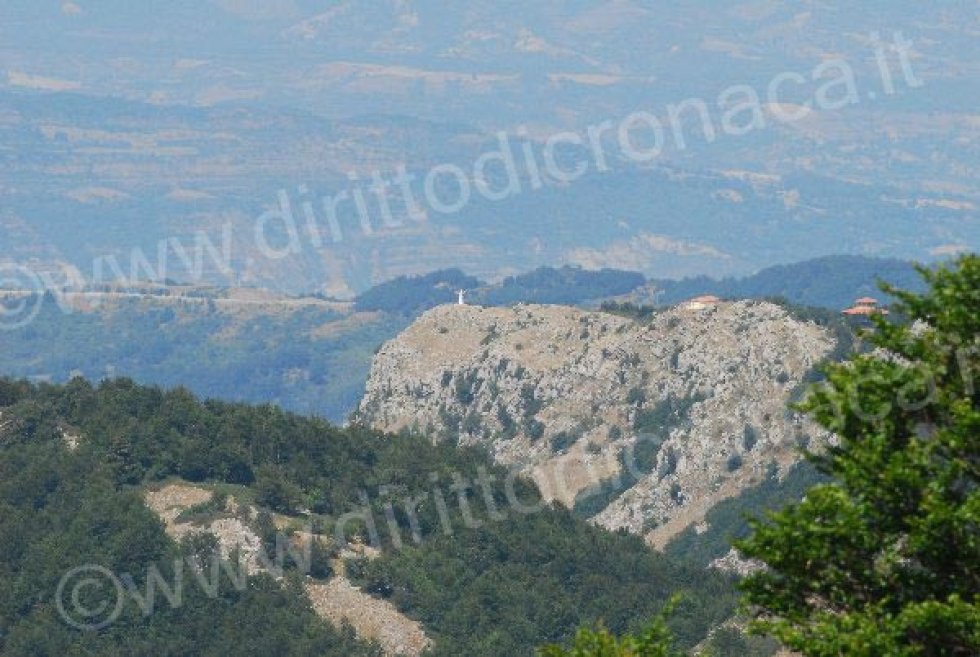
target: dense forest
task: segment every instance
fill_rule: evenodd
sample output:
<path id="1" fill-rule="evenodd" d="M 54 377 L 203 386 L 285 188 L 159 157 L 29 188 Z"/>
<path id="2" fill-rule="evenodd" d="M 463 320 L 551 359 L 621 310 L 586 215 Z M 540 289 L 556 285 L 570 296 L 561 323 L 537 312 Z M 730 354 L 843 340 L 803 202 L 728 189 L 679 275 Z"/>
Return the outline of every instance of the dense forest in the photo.
<path id="1" fill-rule="evenodd" d="M 292 415 L 270 405 L 256 406 L 197 400 L 187 389 L 162 390 L 119 379 L 95 386 L 77 378 L 63 387 L 0 379 L 0 542 L 0 655 L 180 654 L 179 646 L 198 645 L 195 654 L 371 655 L 373 649 L 321 623 L 311 612 L 293 575 L 280 585 L 261 577 L 244 593 L 224 589 L 218 598 L 194 597 L 181 607 L 143 618 L 136 610 L 97 633 L 78 632 L 59 622 L 52 601 L 59 578 L 71 567 L 95 562 L 119 573 L 141 573 L 152 562 L 165 571 L 168 560 L 182 548 L 165 537 L 161 524 L 140 501 L 144 486 L 178 477 L 193 482 L 234 485 L 243 497 L 282 513 L 303 514 L 330 537 L 343 514 L 364 509 L 365 498 L 378 521 L 375 534 L 366 522 L 354 528 L 382 548 L 382 557 L 370 562 L 351 561 L 347 571 L 368 591 L 387 598 L 410 616 L 421 620 L 436 642 L 433 655 L 530 655 L 535 645 L 569 638 L 579 625 L 603 620 L 614 631 L 634 630 L 658 611 L 675 591 L 684 596 L 670 623 L 683 645 L 690 647 L 736 611 L 734 580 L 650 551 L 639 538 L 600 530 L 564 510 L 541 504 L 535 486 L 492 464 L 485 453 L 412 435 L 391 437 L 357 426 L 342 430 L 324 421 Z M 464 494 L 471 504 L 449 503 L 448 521 L 439 513 L 437 499 L 455 500 L 454 482 L 483 480 L 491 482 L 482 495 L 474 485 Z M 415 520 L 397 506 L 393 524 L 383 520 L 391 501 L 420 495 L 431 501 L 418 506 Z M 65 445 L 65 431 L 82 437 L 74 452 Z M 238 626 L 231 618 L 255 619 Z"/>
<path id="2" fill-rule="evenodd" d="M 81 655 L 129 657 L 136 655 L 196 655 L 264 657 L 271 654 L 296 656 L 379 657 L 380 651 L 355 639 L 349 630 L 337 630 L 317 618 L 302 597 L 295 579 L 281 585 L 265 574 L 253 577 L 243 591 L 221 578 L 214 598 L 195 586 L 185 587 L 181 605 L 158 604 L 152 615 L 143 616 L 135 604 L 125 606 L 118 621 L 95 633 L 73 629 L 58 615 L 55 597 L 60 578 L 71 569 L 93 563 L 119 574 L 131 573 L 139 590 L 145 590 L 147 567 L 154 565 L 172 582 L 174 561 L 185 554 L 165 535 L 161 521 L 144 505 L 139 489 L 130 484 L 154 467 L 151 457 L 135 443 L 131 456 L 126 456 L 129 433 L 147 429 L 130 421 L 139 414 L 129 401 L 145 408 L 149 398 L 137 399 L 126 385 L 104 390 L 103 400 L 116 397 L 111 406 L 84 407 L 93 401 L 90 389 L 77 383 L 64 389 L 40 391 L 4 382 L 0 386 L 0 405 L 4 406 L 0 423 L 0 655 L 50 657 Z M 93 440 L 72 453 L 67 449 L 58 431 L 62 411 L 82 425 L 92 426 Z"/>

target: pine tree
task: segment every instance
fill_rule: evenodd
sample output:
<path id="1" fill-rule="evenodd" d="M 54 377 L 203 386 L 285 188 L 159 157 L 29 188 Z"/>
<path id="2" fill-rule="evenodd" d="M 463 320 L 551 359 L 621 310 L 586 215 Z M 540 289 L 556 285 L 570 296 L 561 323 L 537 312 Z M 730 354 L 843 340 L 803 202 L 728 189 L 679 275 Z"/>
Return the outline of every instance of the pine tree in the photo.
<path id="1" fill-rule="evenodd" d="M 873 350 L 827 369 L 827 382 L 812 390 L 800 408 L 837 436 L 837 443 L 809 459 L 832 480 L 809 491 L 803 501 L 754 524 L 754 534 L 737 546 L 747 556 L 761 560 L 769 567 L 748 578 L 743 585 L 758 631 L 770 633 L 807 657 L 848 655 L 902 657 L 974 657 L 980 654 L 980 413 L 980 257 L 967 254 L 948 267 L 921 271 L 930 288 L 920 296 L 883 287 L 900 300 L 891 310 L 899 322 L 877 315 L 867 338 Z"/>

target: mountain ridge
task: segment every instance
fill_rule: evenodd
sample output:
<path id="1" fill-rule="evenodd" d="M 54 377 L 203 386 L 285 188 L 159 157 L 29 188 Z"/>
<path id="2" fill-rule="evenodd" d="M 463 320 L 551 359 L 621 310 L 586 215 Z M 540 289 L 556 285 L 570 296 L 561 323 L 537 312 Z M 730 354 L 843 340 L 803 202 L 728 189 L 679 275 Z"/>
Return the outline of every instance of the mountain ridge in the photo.
<path id="1" fill-rule="evenodd" d="M 658 546 L 702 517 L 713 504 L 763 480 L 772 463 L 784 473 L 798 460 L 797 446 L 811 439 L 826 439 L 803 420 L 787 414 L 785 406 L 812 368 L 832 351 L 835 341 L 825 328 L 793 318 L 785 309 L 767 302 L 740 301 L 705 305 L 685 304 L 656 313 L 646 322 L 568 307 L 523 305 L 507 308 L 448 305 L 432 308 L 377 352 L 355 420 L 386 431 L 408 430 L 467 445 L 484 445 L 499 462 L 532 474 L 545 496 L 571 507 L 585 502 L 612 482 L 619 489 L 591 514 L 603 526 L 640 533 Z"/>

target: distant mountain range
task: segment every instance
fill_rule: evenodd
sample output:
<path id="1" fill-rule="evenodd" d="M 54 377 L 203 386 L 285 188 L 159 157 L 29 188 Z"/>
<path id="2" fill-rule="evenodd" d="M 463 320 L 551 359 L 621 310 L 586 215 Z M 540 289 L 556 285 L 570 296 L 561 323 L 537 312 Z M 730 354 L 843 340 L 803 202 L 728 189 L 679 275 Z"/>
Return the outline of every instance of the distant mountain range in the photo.
<path id="1" fill-rule="evenodd" d="M 703 276 L 675 280 L 663 279 L 646 280 L 641 273 L 613 269 L 591 270 L 566 266 L 561 268 L 543 267 L 490 285 L 457 269 L 443 270 L 419 276 L 403 276 L 378 285 L 357 297 L 354 307 L 363 311 L 379 311 L 416 315 L 431 307 L 456 301 L 456 290 L 465 289 L 468 302 L 479 305 L 504 306 L 519 303 L 586 305 L 613 298 L 638 305 L 672 305 L 700 295 L 716 295 L 726 299 L 781 298 L 793 304 L 837 310 L 849 306 L 858 296 L 885 296 L 878 283 L 887 282 L 901 289 L 921 291 L 924 285 L 914 263 L 902 260 L 869 258 L 858 256 L 829 256 L 786 265 L 771 266 L 749 276 L 719 279 Z"/>
<path id="2" fill-rule="evenodd" d="M 977 74 L 976 7 L 972 3 L 866 2 L 859 7 L 838 1 L 789 4 L 741 0 L 723 5 L 707 0 L 670 5 L 639 0 L 595 0 L 445 4 L 436 0 L 265 0 L 176 0 L 160 6 L 114 0 L 38 3 L 28 0 L 4 2 L 0 31 L 8 86 L 48 89 L 75 89 L 84 93 L 189 105 L 241 101 L 303 108 L 334 117 L 382 111 L 500 126 L 529 125 L 573 125 L 628 108 L 633 111 L 694 96 L 714 98 L 729 85 L 767 83 L 778 71 L 808 71 L 827 57 L 846 57 L 861 74 L 874 68 L 872 32 L 889 41 L 896 30 L 918 42 L 915 52 L 922 74 L 943 91 L 903 100 L 906 105 L 954 112 L 974 109 L 975 92 L 961 82 Z"/>
<path id="3" fill-rule="evenodd" d="M 192 108 L 161 107 L 68 95 L 36 96 L 0 92 L 0 260 L 58 272 L 70 265 L 84 281 L 163 278 L 226 285 L 256 285 L 293 293 L 316 291 L 349 298 L 387 279 L 457 266 L 490 281 L 543 265 L 630 269 L 657 278 L 742 275 L 771 264 L 838 252 L 928 260 L 978 245 L 974 205 L 967 195 L 903 190 L 890 183 L 844 181 L 806 170 L 783 175 L 618 162 L 607 172 L 590 172 L 569 185 L 550 180 L 535 190 L 525 162 L 516 171 L 520 192 L 494 202 L 473 190 L 456 212 L 436 212 L 439 198 L 453 199 L 451 188 L 424 195 L 426 176 L 443 162 L 470 173 L 483 155 L 501 150 L 495 139 L 475 128 L 410 119 L 375 118 L 334 121 L 299 112 L 240 107 Z M 407 200 L 391 188 L 387 217 L 369 187 L 375 170 L 391 186 L 404 162 L 422 213 L 410 214 Z M 335 225 L 323 208 L 337 198 Z M 365 214 L 350 200 L 359 192 L 366 201 Z M 542 144 L 532 143 L 540 163 Z"/>
<path id="4" fill-rule="evenodd" d="M 145 383 L 187 386 L 200 395 L 240 401 L 277 403 L 290 410 L 343 421 L 361 399 L 374 351 L 430 307 L 457 302 L 456 289 L 466 289 L 468 303 L 502 306 L 518 303 L 557 304 L 597 308 L 603 300 L 672 303 L 709 293 L 728 298 L 782 297 L 795 304 L 823 306 L 837 312 L 860 296 L 877 295 L 876 280 L 880 278 L 912 290 L 921 286 L 911 263 L 855 257 L 832 257 L 767 269 L 747 278 L 719 280 L 701 277 L 679 281 L 647 281 L 640 273 L 616 270 L 592 271 L 575 268 L 542 268 L 490 284 L 457 270 L 444 270 L 417 277 L 403 277 L 376 286 L 348 304 L 313 298 L 293 299 L 260 294 L 254 290 L 189 290 L 176 288 L 157 296 L 109 298 L 67 305 L 65 299 L 45 298 L 33 323 L 3 333 L 4 349 L 0 351 L 0 374 L 62 383 L 77 374 L 93 378 L 128 376 Z"/>
<path id="5" fill-rule="evenodd" d="M 192 282 L 258 285 L 292 293 L 313 291 L 350 298 L 389 278 L 455 267 L 491 281 L 546 265 L 628 269 L 656 278 L 744 275 L 770 265 L 839 253 L 924 261 L 979 246 L 980 125 L 974 117 L 980 86 L 976 7 L 970 3 L 847 3 L 698 2 L 669 6 L 626 0 L 485 4 L 414 1 L 215 0 L 167 2 L 166 7 L 118 1 L 50 3 L 14 0 L 0 9 L 0 260 L 56 270 L 71 264 L 87 279 L 147 273 L 140 258 L 148 260 L 154 273 Z M 228 262 L 205 261 L 202 271 L 190 271 L 173 251 L 202 237 L 230 243 Z M 819 66 L 834 61 L 851 73 L 844 103 L 815 102 L 821 85 L 835 77 Z M 648 150 L 650 115 L 664 124 L 662 153 L 646 162 L 628 157 L 624 144 Z M 742 118 L 726 115 L 725 91 L 745 93 L 753 110 Z M 394 182 L 403 166 L 421 202 L 414 208 Z M 898 38 L 907 40 L 915 84 L 910 87 L 895 46 Z M 512 170 L 501 164 L 497 130 L 505 130 L 516 161 Z M 551 169 L 570 171 L 584 161 L 588 169 L 571 183 Z M 346 193 L 331 225 L 325 204 Z M 886 59 L 894 94 L 885 89 L 879 53 Z M 792 108 L 806 110 L 800 121 L 775 120 Z M 547 167 L 548 139 L 556 137 L 555 167 Z M 370 188 L 374 172 L 388 185 L 378 197 Z M 518 189 L 497 201 L 481 190 Z M 158 265 L 160 247 L 171 250 L 167 268 Z M 825 93 L 840 101 L 841 80 Z M 110 257 L 121 265 L 94 271 Z M 768 93 L 779 79 L 780 96 Z"/>
<path id="6" fill-rule="evenodd" d="M 673 304 L 698 295 L 711 294 L 731 299 L 778 297 L 799 305 L 839 309 L 847 307 L 856 299 L 863 296 L 887 298 L 879 287 L 878 282 L 886 282 L 900 289 L 922 292 L 925 286 L 913 264 L 903 260 L 866 258 L 855 256 L 830 256 L 792 264 L 769 267 L 751 276 L 718 280 L 703 276 L 676 281 L 657 281 L 656 286 L 664 292 L 659 298 L 662 303 Z"/>

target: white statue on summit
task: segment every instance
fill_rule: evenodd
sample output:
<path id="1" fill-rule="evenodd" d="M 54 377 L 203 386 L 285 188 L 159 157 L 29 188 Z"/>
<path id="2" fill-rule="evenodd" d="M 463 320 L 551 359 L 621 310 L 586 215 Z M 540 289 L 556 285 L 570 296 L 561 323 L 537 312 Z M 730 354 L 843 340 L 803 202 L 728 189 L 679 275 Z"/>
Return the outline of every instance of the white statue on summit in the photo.
<path id="1" fill-rule="evenodd" d="M 466 290 L 461 289 L 457 291 L 458 295 L 458 305 L 466 305 L 465 302 L 465 294 Z"/>

